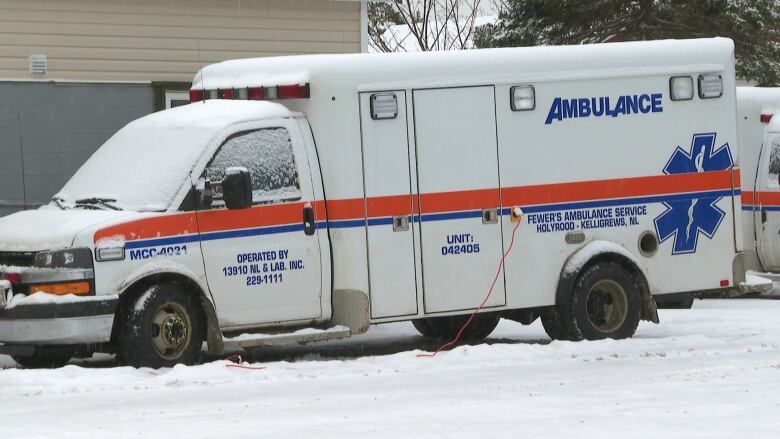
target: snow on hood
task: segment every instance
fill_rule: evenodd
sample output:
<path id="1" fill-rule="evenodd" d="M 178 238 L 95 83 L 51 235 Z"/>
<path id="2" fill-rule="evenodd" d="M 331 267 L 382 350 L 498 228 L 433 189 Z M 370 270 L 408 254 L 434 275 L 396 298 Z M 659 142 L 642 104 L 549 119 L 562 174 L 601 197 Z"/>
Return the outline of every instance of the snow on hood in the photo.
<path id="1" fill-rule="evenodd" d="M 137 216 L 129 212 L 97 210 L 61 210 L 53 208 L 45 207 L 40 209 L 19 212 L 0 218 L 0 251 L 35 251 L 70 247 L 78 233 L 88 228 L 123 218 Z"/>
<path id="2" fill-rule="evenodd" d="M 292 113 L 285 107 L 277 103 L 265 102 L 211 100 L 201 103 L 187 105 L 152 114 L 129 123 L 103 144 L 75 174 L 56 196 L 66 205 L 73 205 L 76 200 L 96 197 L 116 200 L 112 204 L 125 210 L 148 211 L 162 211 L 168 209 L 176 196 L 189 178 L 194 167 L 207 149 L 217 141 L 216 137 L 228 126 L 245 122 L 276 117 L 289 117 Z"/>

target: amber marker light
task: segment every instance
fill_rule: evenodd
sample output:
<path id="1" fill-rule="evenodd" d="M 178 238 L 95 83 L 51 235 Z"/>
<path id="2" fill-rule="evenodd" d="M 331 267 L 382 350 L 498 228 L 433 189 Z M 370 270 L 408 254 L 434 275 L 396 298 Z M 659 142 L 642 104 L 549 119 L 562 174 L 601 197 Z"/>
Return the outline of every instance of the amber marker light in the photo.
<path id="1" fill-rule="evenodd" d="M 85 281 L 81 281 L 77 282 L 55 283 L 50 284 L 32 285 L 29 288 L 29 294 L 40 292 L 57 295 L 65 295 L 69 294 L 80 295 L 89 295 L 91 292 L 91 287 L 89 282 Z"/>

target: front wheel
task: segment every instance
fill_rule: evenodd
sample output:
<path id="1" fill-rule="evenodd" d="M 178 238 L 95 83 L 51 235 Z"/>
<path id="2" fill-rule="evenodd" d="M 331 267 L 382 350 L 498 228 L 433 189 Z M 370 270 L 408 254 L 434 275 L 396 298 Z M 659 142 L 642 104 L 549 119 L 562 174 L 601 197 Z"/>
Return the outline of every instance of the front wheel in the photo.
<path id="1" fill-rule="evenodd" d="M 119 340 L 120 355 L 125 362 L 135 367 L 150 367 L 154 368 L 169 367 L 179 363 L 193 364 L 199 357 L 205 332 L 204 321 L 195 297 L 186 293 L 176 284 L 165 284 L 148 287 L 136 300 L 131 302 L 123 314 L 123 320 Z"/>

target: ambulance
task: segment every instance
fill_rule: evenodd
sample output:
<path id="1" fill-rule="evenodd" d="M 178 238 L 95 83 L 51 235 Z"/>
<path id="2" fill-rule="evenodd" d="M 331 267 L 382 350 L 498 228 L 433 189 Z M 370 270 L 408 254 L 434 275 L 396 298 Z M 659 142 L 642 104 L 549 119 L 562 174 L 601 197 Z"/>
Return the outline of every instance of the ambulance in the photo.
<path id="1" fill-rule="evenodd" d="M 742 175 L 742 215 L 744 251 L 748 269 L 760 272 L 780 273 L 780 184 L 777 179 L 780 172 L 780 116 L 774 116 L 780 113 L 780 88 L 737 87 L 738 105 L 738 124 L 742 162 L 744 171 Z"/>
<path id="2" fill-rule="evenodd" d="M 189 105 L 149 115 L 127 125 L 105 143 L 46 206 L 0 219 L 0 262 L 3 274 L 0 313 L 0 350 L 28 367 L 61 365 L 71 357 L 111 351 L 129 365 L 159 367 L 196 361 L 204 346 L 211 353 L 347 337 L 364 332 L 373 324 L 410 320 L 424 337 L 475 339 L 487 337 L 502 317 L 528 324 L 539 318 L 553 340 L 593 340 L 632 337 L 641 319 L 659 323 L 653 296 L 703 290 L 737 292 L 745 279 L 735 96 L 734 43 L 719 38 L 561 47 L 520 48 L 437 53 L 325 55 L 236 60 L 206 66 L 194 77 Z"/>

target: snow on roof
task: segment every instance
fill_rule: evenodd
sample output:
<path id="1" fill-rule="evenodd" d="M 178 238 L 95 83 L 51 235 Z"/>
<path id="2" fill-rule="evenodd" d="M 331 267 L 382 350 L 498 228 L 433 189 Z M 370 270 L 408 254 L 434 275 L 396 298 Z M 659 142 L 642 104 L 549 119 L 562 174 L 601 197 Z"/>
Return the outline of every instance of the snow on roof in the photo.
<path id="1" fill-rule="evenodd" d="M 133 121 L 129 125 L 172 128 L 202 127 L 220 129 L 230 125 L 260 119 L 279 117 L 290 117 L 294 114 L 283 105 L 277 103 L 265 101 L 242 101 L 220 100 L 206 100 L 193 105 L 186 105 L 167 110 L 154 113 Z"/>
<path id="2" fill-rule="evenodd" d="M 437 52 L 311 55 L 231 60 L 207 66 L 197 73 L 193 82 L 193 89 L 210 89 L 230 87 L 269 86 L 311 82 L 313 90 L 329 85 L 361 89 L 371 86 L 435 85 L 443 83 L 502 81 L 557 79 L 572 79 L 602 73 L 606 75 L 626 75 L 683 72 L 719 71 L 732 62 L 734 43 L 726 37 L 709 39 L 648 41 L 568 46 L 548 46 Z"/>
<path id="3" fill-rule="evenodd" d="M 737 87 L 736 90 L 738 105 L 741 107 L 747 107 L 754 108 L 759 107 L 768 114 L 776 112 L 780 112 L 780 87 Z"/>

